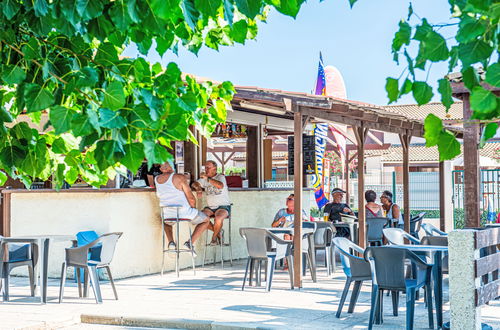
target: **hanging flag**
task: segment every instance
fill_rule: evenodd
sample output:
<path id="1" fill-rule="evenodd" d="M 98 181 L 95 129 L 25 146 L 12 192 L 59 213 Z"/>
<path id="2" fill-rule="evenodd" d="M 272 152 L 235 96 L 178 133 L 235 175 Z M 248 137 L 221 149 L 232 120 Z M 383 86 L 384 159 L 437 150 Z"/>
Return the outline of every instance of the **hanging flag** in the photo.
<path id="1" fill-rule="evenodd" d="M 328 124 L 322 123 L 318 123 L 314 125 L 315 151 L 315 173 L 312 178 L 313 186 L 315 190 L 315 198 L 319 209 L 320 209 L 329 202 L 325 195 L 323 188 L 323 162 L 326 146 L 326 141 L 328 129 Z"/>
<path id="2" fill-rule="evenodd" d="M 326 82 L 324 66 L 321 51 L 319 61 L 317 79 L 316 84 L 315 95 L 326 95 Z"/>

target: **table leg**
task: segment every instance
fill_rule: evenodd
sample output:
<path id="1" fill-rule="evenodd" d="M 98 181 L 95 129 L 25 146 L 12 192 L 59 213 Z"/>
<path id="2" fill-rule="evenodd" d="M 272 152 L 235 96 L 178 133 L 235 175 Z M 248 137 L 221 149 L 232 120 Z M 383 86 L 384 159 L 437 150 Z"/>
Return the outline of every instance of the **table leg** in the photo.
<path id="1" fill-rule="evenodd" d="M 434 254 L 434 263 L 433 270 L 434 286 L 435 299 L 436 311 L 436 316 L 437 324 L 438 328 L 442 328 L 443 322 L 443 312 L 442 303 L 443 299 L 442 297 L 443 293 L 442 286 L 442 255 L 441 251 L 436 251 Z"/>
<path id="2" fill-rule="evenodd" d="M 47 303 L 47 295 L 48 273 L 48 265 L 49 245 L 50 239 L 44 239 L 43 242 L 43 249 L 42 280 L 42 303 Z"/>

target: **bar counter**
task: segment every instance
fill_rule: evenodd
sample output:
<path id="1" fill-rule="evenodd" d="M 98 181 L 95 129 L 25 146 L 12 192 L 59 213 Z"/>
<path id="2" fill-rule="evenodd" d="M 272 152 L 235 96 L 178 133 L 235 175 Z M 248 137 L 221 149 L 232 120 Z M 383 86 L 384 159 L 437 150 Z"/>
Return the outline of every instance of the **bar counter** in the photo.
<path id="1" fill-rule="evenodd" d="M 99 234 L 110 232 L 124 232 L 118 243 L 111 267 L 114 277 L 121 278 L 156 273 L 160 272 L 162 252 L 162 235 L 158 200 L 153 188 L 99 189 L 76 188 L 57 191 L 49 189 L 27 190 L 23 189 L 3 189 L 2 194 L 2 228 L 4 236 L 38 235 L 42 234 L 75 235 L 78 231 L 94 230 Z M 285 199 L 294 189 L 270 189 L 248 188 L 239 189 L 230 189 L 230 198 L 232 202 L 232 241 L 233 259 L 245 258 L 247 255 L 245 243 L 239 234 L 239 227 L 269 227 L 276 212 L 285 206 Z M 51 246 L 49 261 L 49 277 L 58 277 L 64 256 L 64 243 L 56 243 Z M 304 189 L 303 209 L 308 213 L 315 194 L 309 189 Z M 195 245 L 198 256 L 196 260 L 197 265 L 201 265 L 205 240 L 204 234 Z M 180 262 L 181 269 L 190 266 L 190 257 L 182 254 Z M 166 256 L 166 270 L 174 270 L 174 258 Z M 187 238 L 187 225 L 181 225 L 181 245 Z M 211 262 L 214 256 L 211 249 L 207 255 L 207 262 Z M 204 198 L 197 201 L 200 209 L 205 205 Z M 229 251 L 225 249 L 224 260 L 229 259 Z"/>

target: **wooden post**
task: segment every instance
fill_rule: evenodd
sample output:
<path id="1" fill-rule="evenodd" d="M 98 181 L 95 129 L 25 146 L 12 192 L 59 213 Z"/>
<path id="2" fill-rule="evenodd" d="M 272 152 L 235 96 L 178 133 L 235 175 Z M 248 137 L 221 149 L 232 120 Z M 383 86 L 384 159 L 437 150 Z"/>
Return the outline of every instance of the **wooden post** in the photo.
<path id="1" fill-rule="evenodd" d="M 365 167 L 364 160 L 365 162 L 364 153 L 364 147 L 366 136 L 368 132 L 368 129 L 364 127 L 362 122 L 360 127 L 355 127 L 354 130 L 357 142 L 358 172 L 358 225 L 359 229 L 358 238 L 358 245 L 365 249 L 366 245 L 366 224 L 365 217 L 366 219 L 364 192 L 364 179 L 364 165 Z M 351 233 L 352 238 L 353 233 Z"/>
<path id="2" fill-rule="evenodd" d="M 398 134 L 402 145 L 403 153 L 403 164 L 402 168 L 403 176 L 403 194 L 404 194 L 403 198 L 404 220 L 404 230 L 410 234 L 410 196 L 409 190 L 410 192 L 409 185 L 409 147 L 411 139 L 411 136 L 407 130 L 406 134 Z M 393 192 L 394 196 L 397 192 Z"/>
<path id="3" fill-rule="evenodd" d="M 440 160 L 439 165 L 439 195 L 440 223 L 440 230 L 445 231 L 446 231 L 446 219 L 445 219 L 447 204 L 445 201 L 445 177 L 444 162 Z"/>
<path id="4" fill-rule="evenodd" d="M 7 193 L 3 192 L 2 195 L 2 227 L 0 228 L 2 232 L 0 233 L 2 236 L 9 237 L 11 234 L 11 193 Z"/>
<path id="5" fill-rule="evenodd" d="M 258 187 L 259 185 L 259 151 L 259 140 L 258 127 L 254 126 L 249 126 L 247 129 L 246 160 L 247 176 L 249 187 Z"/>
<path id="6" fill-rule="evenodd" d="M 478 144 L 480 135 L 480 128 L 478 123 L 470 119 L 472 112 L 470 108 L 469 94 L 463 94 L 463 107 L 464 129 L 463 139 L 464 159 L 464 197 L 465 219 L 465 227 L 480 227 L 480 194 L 481 190 L 480 181 L 480 168 Z"/>
<path id="7" fill-rule="evenodd" d="M 264 180 L 267 181 L 272 180 L 272 148 L 273 140 L 271 139 L 264 139 L 263 143 L 264 171 Z"/>
<path id="8" fill-rule="evenodd" d="M 349 153 L 350 152 L 346 151 L 345 164 L 344 172 L 345 182 L 345 188 L 344 188 L 346 192 L 346 202 L 349 206 L 350 202 L 349 181 L 349 163 L 350 165 Z"/>
<path id="9" fill-rule="evenodd" d="M 295 105 L 294 110 L 294 198 L 295 202 L 294 206 L 295 210 L 294 217 L 294 234 L 293 238 L 294 242 L 294 287 L 301 288 L 302 286 L 302 214 L 303 168 L 302 132 L 303 128 L 302 121 L 302 115 L 299 108 Z"/>

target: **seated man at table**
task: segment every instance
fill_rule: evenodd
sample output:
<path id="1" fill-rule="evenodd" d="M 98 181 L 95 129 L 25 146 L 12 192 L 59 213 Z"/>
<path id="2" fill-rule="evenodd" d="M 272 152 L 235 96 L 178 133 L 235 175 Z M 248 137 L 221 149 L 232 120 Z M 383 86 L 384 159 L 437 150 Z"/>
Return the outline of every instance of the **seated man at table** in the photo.
<path id="1" fill-rule="evenodd" d="M 179 218 L 191 219 L 191 223 L 196 226 L 191 238 L 193 244 L 207 228 L 209 221 L 208 216 L 196 209 L 196 199 L 192 192 L 184 175 L 174 173 L 172 162 L 166 162 L 160 166 L 161 174 L 155 178 L 156 192 L 160 202 L 160 206 L 179 205 Z M 176 249 L 176 244 L 173 239 L 172 226 L 165 223 L 165 233 L 169 242 L 168 249 Z M 164 218 L 177 218 L 177 209 L 167 209 L 164 213 Z M 188 240 L 183 245 L 190 250 L 193 248 Z"/>
<path id="2" fill-rule="evenodd" d="M 200 179 L 192 185 L 194 189 L 199 192 L 205 188 L 207 204 L 209 204 L 201 211 L 209 217 L 214 217 L 214 223 L 209 222 L 207 229 L 213 230 L 213 234 L 210 245 L 218 245 L 222 238 L 220 234 L 223 224 L 224 219 L 228 218 L 230 210 L 230 203 L 227 183 L 224 174 L 217 173 L 217 165 L 213 160 L 208 160 L 205 165 L 205 172 L 200 174 Z"/>
<path id="3" fill-rule="evenodd" d="M 272 223 L 272 227 L 292 227 L 294 222 L 294 194 L 290 194 L 286 200 L 286 207 L 279 210 L 276 214 Z M 302 220 L 307 222 L 308 218 L 304 210 L 302 210 Z M 292 239 L 292 235 L 285 234 L 285 239 L 289 240 Z"/>
<path id="4" fill-rule="evenodd" d="M 341 214 L 345 214 L 354 215 L 353 211 L 350 208 L 347 203 L 343 203 L 343 198 L 345 193 L 346 192 L 339 188 L 336 188 L 332 190 L 333 201 L 325 205 L 324 209 L 324 213 L 329 213 L 328 220 L 334 223 L 341 221 Z M 337 228 L 337 237 L 350 237 L 348 229 L 344 228 Z"/>

